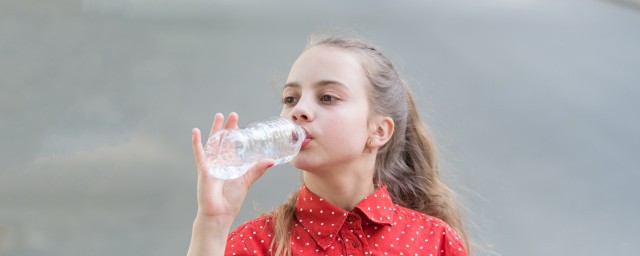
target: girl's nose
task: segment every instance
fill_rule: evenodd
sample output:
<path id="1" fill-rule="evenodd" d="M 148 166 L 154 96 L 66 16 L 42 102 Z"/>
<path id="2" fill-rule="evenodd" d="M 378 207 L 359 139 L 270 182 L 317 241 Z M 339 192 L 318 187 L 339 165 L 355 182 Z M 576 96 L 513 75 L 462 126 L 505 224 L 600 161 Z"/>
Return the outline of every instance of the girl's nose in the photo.
<path id="1" fill-rule="evenodd" d="M 313 121 L 314 117 L 313 113 L 312 112 L 308 103 L 304 103 L 301 99 L 296 105 L 291 113 L 291 118 L 295 123 L 308 122 Z"/>

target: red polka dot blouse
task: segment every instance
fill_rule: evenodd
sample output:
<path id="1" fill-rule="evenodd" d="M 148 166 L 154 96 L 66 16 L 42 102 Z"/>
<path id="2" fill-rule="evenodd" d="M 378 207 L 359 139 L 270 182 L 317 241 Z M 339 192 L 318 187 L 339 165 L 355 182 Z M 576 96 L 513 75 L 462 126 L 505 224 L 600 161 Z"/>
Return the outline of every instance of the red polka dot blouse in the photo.
<path id="1" fill-rule="evenodd" d="M 441 220 L 419 212 L 393 204 L 385 185 L 364 199 L 351 211 L 346 211 L 322 199 L 303 186 L 300 190 L 297 198 L 291 247 L 293 255 L 421 255 L 431 256 L 440 255 L 462 256 L 467 255 L 462 239 L 451 227 Z M 264 216 L 245 223 L 229 234 L 225 255 L 271 255 L 270 244 L 273 238 L 273 222 L 271 216 Z"/>

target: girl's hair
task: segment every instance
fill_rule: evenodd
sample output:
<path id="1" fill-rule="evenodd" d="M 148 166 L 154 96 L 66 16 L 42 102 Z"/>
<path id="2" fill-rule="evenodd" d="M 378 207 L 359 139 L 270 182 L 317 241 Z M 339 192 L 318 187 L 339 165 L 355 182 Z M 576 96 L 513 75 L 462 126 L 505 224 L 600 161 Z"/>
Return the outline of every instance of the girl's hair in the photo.
<path id="1" fill-rule="evenodd" d="M 370 114 L 387 116 L 393 119 L 395 127 L 392 137 L 377 153 L 375 165 L 374 184 L 382 183 L 386 185 L 394 203 L 438 218 L 446 222 L 461 235 L 465 243 L 465 247 L 469 250 L 467 235 L 450 189 L 440 180 L 434 144 L 427 131 L 427 127 L 421 120 L 411 92 L 390 61 L 374 46 L 360 39 L 332 36 L 316 38 L 312 37 L 306 49 L 319 46 L 340 48 L 352 51 L 360 56 L 364 70 L 372 86 L 368 90 L 369 105 L 372 106 Z M 286 202 L 274 210 L 273 217 L 275 232 L 271 246 L 276 255 L 290 255 L 290 244 L 297 192 L 294 192 Z"/>

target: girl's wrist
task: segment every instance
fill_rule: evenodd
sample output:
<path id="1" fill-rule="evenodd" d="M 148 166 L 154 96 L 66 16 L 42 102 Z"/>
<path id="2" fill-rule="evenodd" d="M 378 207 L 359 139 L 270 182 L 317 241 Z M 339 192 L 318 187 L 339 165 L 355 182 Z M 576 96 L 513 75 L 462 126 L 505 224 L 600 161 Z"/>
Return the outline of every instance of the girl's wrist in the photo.
<path id="1" fill-rule="evenodd" d="M 198 214 L 195 219 L 193 224 L 194 228 L 198 227 L 199 228 L 203 228 L 206 230 L 213 230 L 220 231 L 224 230 L 228 232 L 235 218 L 228 216 L 207 216 Z"/>
<path id="2" fill-rule="evenodd" d="M 226 246 L 226 242 L 229 231 L 234 219 L 225 217 L 197 216 L 193 223 L 192 236 L 190 247 L 188 255 L 223 255 Z"/>
<path id="3" fill-rule="evenodd" d="M 226 246 L 226 242 L 230 227 L 233 220 L 229 221 L 228 218 L 222 217 L 213 217 L 197 216 L 193 224 L 192 236 L 188 252 L 188 256 L 199 256 L 206 255 L 223 256 Z"/>

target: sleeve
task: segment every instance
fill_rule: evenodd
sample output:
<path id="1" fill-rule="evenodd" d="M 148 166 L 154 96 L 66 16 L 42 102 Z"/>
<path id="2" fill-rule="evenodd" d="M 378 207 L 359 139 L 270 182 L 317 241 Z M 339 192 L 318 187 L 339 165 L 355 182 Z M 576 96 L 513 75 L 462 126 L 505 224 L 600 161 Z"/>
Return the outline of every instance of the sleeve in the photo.
<path id="1" fill-rule="evenodd" d="M 272 234 L 264 228 L 264 222 L 259 220 L 251 221 L 240 226 L 229 234 L 227 240 L 225 251 L 225 255 L 234 256 L 244 255 L 259 256 L 263 256 L 271 255 L 269 250 Z"/>
<path id="2" fill-rule="evenodd" d="M 439 247 L 442 250 L 440 251 L 443 256 L 468 256 L 468 253 L 466 249 L 464 244 L 464 240 L 459 236 L 455 230 L 445 223 L 443 221 L 443 226 L 442 232 L 441 243 Z"/>

